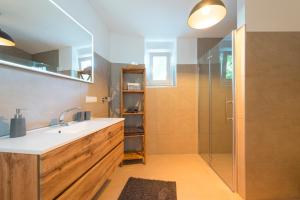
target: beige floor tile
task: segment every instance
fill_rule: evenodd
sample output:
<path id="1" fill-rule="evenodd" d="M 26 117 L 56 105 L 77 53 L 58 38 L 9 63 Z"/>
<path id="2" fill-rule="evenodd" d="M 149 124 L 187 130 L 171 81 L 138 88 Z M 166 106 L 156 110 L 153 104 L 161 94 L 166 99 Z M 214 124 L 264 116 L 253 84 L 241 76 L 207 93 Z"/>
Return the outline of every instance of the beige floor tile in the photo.
<path id="1" fill-rule="evenodd" d="M 178 200 L 241 200 L 238 196 L 231 191 L 209 167 L 202 159 L 199 155 L 186 154 L 188 155 L 149 155 L 147 158 L 147 164 L 127 165 L 118 168 L 111 178 L 111 181 L 106 186 L 97 200 L 116 200 L 121 192 L 129 177 L 136 177 L 161 180 L 176 181 L 177 187 L 177 196 Z"/>

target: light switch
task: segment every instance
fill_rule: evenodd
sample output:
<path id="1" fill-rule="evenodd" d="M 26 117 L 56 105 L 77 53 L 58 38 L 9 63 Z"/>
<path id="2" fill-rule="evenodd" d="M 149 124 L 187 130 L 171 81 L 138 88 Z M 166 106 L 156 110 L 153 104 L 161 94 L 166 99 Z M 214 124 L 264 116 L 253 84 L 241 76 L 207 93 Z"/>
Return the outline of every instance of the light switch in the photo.
<path id="1" fill-rule="evenodd" d="M 98 97 L 90 96 L 86 96 L 86 103 L 96 103 L 98 101 L 97 98 Z"/>

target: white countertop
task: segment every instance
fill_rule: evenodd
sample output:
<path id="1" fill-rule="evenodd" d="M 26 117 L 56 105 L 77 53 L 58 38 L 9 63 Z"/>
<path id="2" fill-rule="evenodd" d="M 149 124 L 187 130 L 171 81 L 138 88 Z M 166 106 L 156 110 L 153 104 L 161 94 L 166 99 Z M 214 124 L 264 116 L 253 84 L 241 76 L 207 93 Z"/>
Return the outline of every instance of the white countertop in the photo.
<path id="1" fill-rule="evenodd" d="M 124 120 L 124 118 L 98 118 L 87 121 L 81 122 L 73 122 L 68 126 L 63 127 L 61 126 L 56 126 L 43 128 L 30 131 L 27 132 L 26 136 L 15 138 L 9 138 L 9 136 L 0 137 L 0 152 L 20 153 L 25 154 L 31 154 L 40 155 L 59 147 L 74 141 L 88 135 L 115 124 Z"/>

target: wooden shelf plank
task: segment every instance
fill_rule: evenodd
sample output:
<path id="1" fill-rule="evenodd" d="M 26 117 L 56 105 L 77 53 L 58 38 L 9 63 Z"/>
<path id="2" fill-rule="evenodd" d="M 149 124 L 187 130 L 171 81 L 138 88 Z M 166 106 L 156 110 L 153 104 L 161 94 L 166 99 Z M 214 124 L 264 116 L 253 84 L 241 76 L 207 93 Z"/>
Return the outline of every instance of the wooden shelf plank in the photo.
<path id="1" fill-rule="evenodd" d="M 144 158 L 143 154 L 142 156 L 140 152 L 131 152 L 129 153 L 125 153 L 124 158 L 124 160 L 139 160 L 144 159 Z"/>
<path id="2" fill-rule="evenodd" d="M 123 90 L 123 93 L 144 93 L 144 90 Z"/>
<path id="3" fill-rule="evenodd" d="M 127 137 L 144 137 L 144 133 L 124 133 L 124 136 Z"/>
<path id="4" fill-rule="evenodd" d="M 131 73 L 140 74 L 144 74 L 145 68 L 135 67 L 127 67 L 129 68 L 124 68 L 122 69 L 123 73 Z"/>
<path id="5" fill-rule="evenodd" d="M 124 153 L 127 154 L 137 154 L 143 156 L 144 155 L 144 151 L 142 150 L 136 150 L 126 151 L 126 149 Z"/>
<path id="6" fill-rule="evenodd" d="M 128 134 L 131 133 L 144 133 L 145 131 L 143 127 L 125 127 L 124 129 L 124 133 Z"/>
<path id="7" fill-rule="evenodd" d="M 139 112 L 133 113 L 123 112 L 122 115 L 144 115 L 144 112 Z"/>

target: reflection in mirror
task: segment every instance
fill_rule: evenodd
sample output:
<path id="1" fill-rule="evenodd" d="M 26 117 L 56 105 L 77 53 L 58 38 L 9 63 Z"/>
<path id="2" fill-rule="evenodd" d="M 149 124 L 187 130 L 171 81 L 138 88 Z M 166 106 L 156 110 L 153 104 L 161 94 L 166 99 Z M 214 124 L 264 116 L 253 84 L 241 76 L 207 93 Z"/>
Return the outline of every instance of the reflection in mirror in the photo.
<path id="1" fill-rule="evenodd" d="M 93 35 L 62 9 L 55 3 L 51 0 L 28 0 L 24 1 L 14 0 L 0 0 L 0 29 L 12 37 L 15 42 L 15 46 L 0 46 L 0 63 L 12 66 L 24 68 L 79 80 L 89 82 L 93 82 Z"/>

